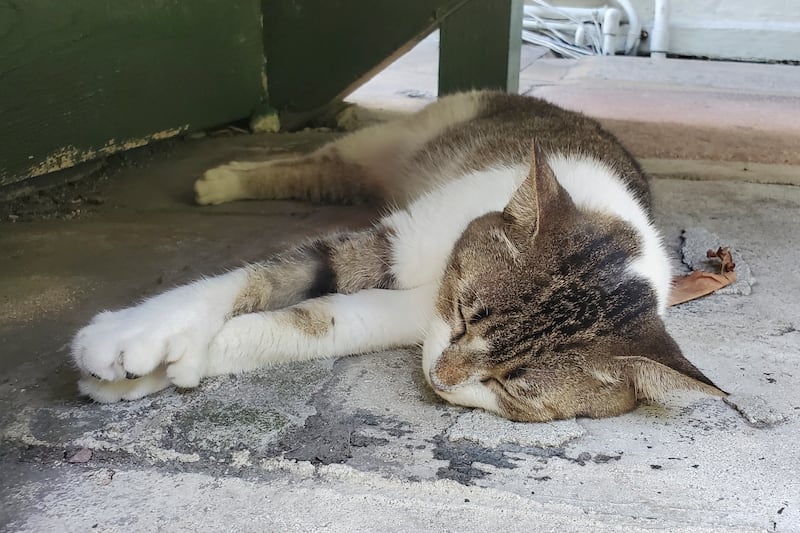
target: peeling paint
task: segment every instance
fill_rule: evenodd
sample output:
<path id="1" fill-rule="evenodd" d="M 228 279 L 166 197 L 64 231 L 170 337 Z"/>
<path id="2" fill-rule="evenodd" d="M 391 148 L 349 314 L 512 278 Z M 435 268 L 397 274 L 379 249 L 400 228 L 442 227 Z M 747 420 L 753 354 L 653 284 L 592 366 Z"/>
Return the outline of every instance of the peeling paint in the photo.
<path id="1" fill-rule="evenodd" d="M 265 97 L 269 95 L 267 68 L 267 56 L 262 54 L 262 63 L 260 75 L 260 78 L 262 93 Z"/>
<path id="2" fill-rule="evenodd" d="M 73 145 L 65 146 L 54 151 L 42 161 L 30 167 L 27 171 L 21 174 L 25 177 L 33 177 L 68 168 L 87 161 L 118 152 L 140 147 L 152 142 L 177 136 L 189 130 L 190 125 L 187 124 L 179 127 L 162 130 L 143 137 L 133 138 L 118 141 L 112 138 L 107 141 L 105 145 L 97 149 L 81 149 Z"/>

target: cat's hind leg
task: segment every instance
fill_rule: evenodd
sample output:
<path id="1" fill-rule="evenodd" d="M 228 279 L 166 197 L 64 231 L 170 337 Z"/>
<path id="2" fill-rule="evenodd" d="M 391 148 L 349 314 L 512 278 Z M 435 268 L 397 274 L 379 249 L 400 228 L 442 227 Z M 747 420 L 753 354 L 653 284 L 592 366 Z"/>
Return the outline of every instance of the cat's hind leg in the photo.
<path id="1" fill-rule="evenodd" d="M 357 162 L 345 160 L 333 146 L 308 155 L 262 162 L 232 162 L 206 171 L 203 177 L 195 182 L 196 202 L 202 205 L 214 205 L 226 202 L 245 199 L 294 200 L 335 203 L 358 203 L 379 202 L 383 200 L 384 193 L 380 183 L 372 179 L 367 170 Z"/>
<path id="2" fill-rule="evenodd" d="M 287 199 L 337 203 L 383 202 L 403 205 L 431 186 L 431 176 L 426 165 L 413 162 L 421 148 L 452 126 L 474 118 L 480 111 L 482 105 L 482 92 L 470 92 L 451 95 L 431 104 L 419 112 L 401 119 L 368 127 L 340 138 L 307 155 L 256 163 L 231 163 L 208 170 L 195 184 L 196 200 L 201 205 L 215 204 L 242 199 Z"/>

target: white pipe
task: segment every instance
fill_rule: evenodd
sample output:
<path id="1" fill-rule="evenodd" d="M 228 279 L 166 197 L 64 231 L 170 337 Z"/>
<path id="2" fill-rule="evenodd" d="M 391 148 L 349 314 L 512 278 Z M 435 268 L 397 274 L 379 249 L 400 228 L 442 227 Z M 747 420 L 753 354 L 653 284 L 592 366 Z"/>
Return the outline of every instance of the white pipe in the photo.
<path id="1" fill-rule="evenodd" d="M 574 41 L 574 45 L 579 47 L 587 45 L 587 40 L 586 35 L 585 28 L 583 24 L 582 24 L 577 27 L 575 34 Z"/>
<path id="2" fill-rule="evenodd" d="M 602 47 L 602 38 L 599 25 L 589 22 L 578 25 L 575 34 L 574 42 L 575 46 L 589 48 L 593 48 L 601 52 L 600 48 Z"/>
<path id="3" fill-rule="evenodd" d="M 629 0 L 614 0 L 625 12 L 629 24 L 625 47 L 625 53 L 628 55 L 635 55 L 641 35 L 641 23 L 635 9 Z"/>
<path id="4" fill-rule="evenodd" d="M 602 53 L 604 55 L 614 55 L 616 51 L 616 38 L 620 28 L 621 12 L 617 9 L 611 8 L 606 10 L 602 25 L 603 38 Z"/>
<path id="5" fill-rule="evenodd" d="M 573 19 L 588 20 L 601 20 L 607 8 L 606 7 L 590 8 L 558 7 L 534 6 L 524 6 L 524 15 L 534 17 L 553 19 L 560 19 L 569 20 Z"/>
<path id="6" fill-rule="evenodd" d="M 568 58 L 578 58 L 593 54 L 586 49 L 581 47 L 576 47 L 556 40 L 543 35 L 525 30 L 522 30 L 522 39 L 527 42 L 541 46 L 547 47 L 555 51 Z"/>
<path id="7" fill-rule="evenodd" d="M 528 20 L 523 20 L 523 29 L 529 30 L 542 29 L 562 30 L 571 32 L 583 26 L 583 24 L 565 21 L 563 22 L 542 21 Z"/>
<path id="8" fill-rule="evenodd" d="M 650 40 L 650 49 L 652 58 L 662 59 L 665 58 L 669 49 L 669 30 L 668 26 L 669 18 L 669 0 L 655 0 L 654 20 L 652 34 Z"/>
<path id="9" fill-rule="evenodd" d="M 539 34 L 551 49 L 556 49 L 552 43 L 559 41 L 565 45 L 558 48 L 566 48 L 579 54 L 592 54 L 591 50 L 604 55 L 616 54 L 620 32 L 625 31 L 620 23 L 627 18 L 628 23 L 623 51 L 627 54 L 636 54 L 641 34 L 641 22 L 630 0 L 612 0 L 621 7 L 606 7 L 584 8 L 552 6 L 544 0 L 533 0 L 537 5 L 524 6 L 523 33 L 527 42 L 540 39 L 532 34 L 531 30 Z"/>

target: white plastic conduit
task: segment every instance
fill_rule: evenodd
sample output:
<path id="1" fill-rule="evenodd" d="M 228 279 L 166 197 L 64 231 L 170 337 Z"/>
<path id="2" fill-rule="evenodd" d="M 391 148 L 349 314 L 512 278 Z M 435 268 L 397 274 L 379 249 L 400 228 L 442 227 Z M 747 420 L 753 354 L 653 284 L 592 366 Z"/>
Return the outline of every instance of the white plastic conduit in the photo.
<path id="1" fill-rule="evenodd" d="M 616 37 L 619 33 L 624 20 L 628 21 L 624 50 L 625 55 L 636 55 L 638 48 L 642 29 L 640 20 L 630 0 L 613 0 L 621 9 L 606 6 L 593 8 L 552 6 L 546 0 L 533 0 L 537 5 L 524 5 L 523 36 L 524 41 L 546 46 L 569 57 L 578 57 L 595 53 L 610 55 L 616 54 Z"/>
<path id="2" fill-rule="evenodd" d="M 650 42 L 651 58 L 664 59 L 669 48 L 669 32 L 668 28 L 669 14 L 669 0 L 655 0 L 653 29 Z"/>
<path id="3" fill-rule="evenodd" d="M 619 32 L 620 26 L 621 12 L 613 7 L 605 11 L 602 25 L 603 39 L 602 51 L 604 55 L 614 55 L 616 46 L 616 37 Z"/>
<path id="4" fill-rule="evenodd" d="M 628 30 L 626 38 L 625 51 L 625 55 L 635 55 L 641 35 L 641 23 L 635 9 L 629 0 L 614 0 L 625 12 L 628 23 Z"/>

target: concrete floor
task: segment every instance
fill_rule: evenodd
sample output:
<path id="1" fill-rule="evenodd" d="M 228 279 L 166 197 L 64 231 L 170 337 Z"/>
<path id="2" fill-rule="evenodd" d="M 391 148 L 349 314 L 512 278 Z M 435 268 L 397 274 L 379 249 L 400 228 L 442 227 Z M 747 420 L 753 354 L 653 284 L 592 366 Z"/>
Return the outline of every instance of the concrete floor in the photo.
<path id="1" fill-rule="evenodd" d="M 0 433 L 0 527 L 10 531 L 252 531 L 484 531 L 650 531 L 800 531 L 800 377 L 798 370 L 800 287 L 800 187 L 758 183 L 740 169 L 751 162 L 711 148 L 714 140 L 769 136 L 789 144 L 761 145 L 745 154 L 762 163 L 758 174 L 787 176 L 783 183 L 797 183 L 799 168 L 779 154 L 798 139 L 780 128 L 706 130 L 708 123 L 673 124 L 609 117 L 621 129 L 661 141 L 637 145 L 636 154 L 662 162 L 654 187 L 658 222 L 681 270 L 709 245 L 724 244 L 735 247 L 742 281 L 733 291 L 669 309 L 667 325 L 690 359 L 732 396 L 728 402 L 693 394 L 677 394 L 664 405 L 645 405 L 625 416 L 602 420 L 579 419 L 547 424 L 516 424 L 487 414 L 445 405 L 428 390 L 421 375 L 419 349 L 407 349 L 339 360 L 287 365 L 249 374 L 209 379 L 193 392 L 169 390 L 136 402 L 100 406 L 76 397 L 75 375 L 67 361 L 67 345 L 74 331 L 100 309 L 117 307 L 187 280 L 268 255 L 306 236 L 336 227 L 364 225 L 376 215 L 373 209 L 278 202 L 251 202 L 200 208 L 190 204 L 191 181 L 207 167 L 232 159 L 255 159 L 310 149 L 331 136 L 327 133 L 216 137 L 167 143 L 114 158 L 101 176 L 5 206 L 16 222 L 0 221 Z M 709 137 L 705 155 L 686 150 L 686 134 Z M 729 178 L 721 181 L 675 179 L 680 177 Z"/>

